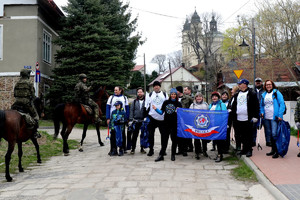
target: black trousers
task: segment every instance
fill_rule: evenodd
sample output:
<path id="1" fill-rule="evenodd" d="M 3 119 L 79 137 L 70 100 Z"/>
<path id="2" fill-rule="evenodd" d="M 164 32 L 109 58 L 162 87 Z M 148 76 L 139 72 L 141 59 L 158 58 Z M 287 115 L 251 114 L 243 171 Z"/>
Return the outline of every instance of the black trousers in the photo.
<path id="1" fill-rule="evenodd" d="M 153 118 L 154 117 L 149 116 L 150 120 L 148 127 L 149 135 L 149 146 L 150 150 L 153 150 L 154 145 L 154 141 L 155 129 L 158 127 L 161 135 L 163 131 L 164 131 L 164 121 L 160 121 Z M 162 139 L 164 138 L 161 136 L 161 144 L 163 144 Z"/>
<path id="2" fill-rule="evenodd" d="M 135 124 L 135 129 L 133 130 L 132 135 L 129 136 L 129 138 L 126 138 L 131 141 L 131 147 L 132 145 L 131 149 L 134 150 L 136 149 L 136 144 L 139 132 L 142 125 L 142 122 L 134 122 Z"/>
<path id="3" fill-rule="evenodd" d="M 249 151 L 252 151 L 252 143 L 253 139 L 252 130 L 252 123 L 248 121 L 238 121 L 238 120 L 233 122 L 234 127 L 236 132 L 235 134 L 237 145 L 238 148 L 238 145 L 242 144 L 242 151 L 245 153 Z"/>
<path id="4" fill-rule="evenodd" d="M 170 136 L 172 141 L 171 154 L 174 155 L 176 154 L 176 149 L 178 144 L 178 140 L 182 139 L 178 137 L 177 136 L 177 124 L 167 124 L 165 127 L 164 131 L 162 133 L 161 131 L 162 145 L 159 155 L 164 156 L 165 153 L 168 145 L 169 136 Z"/>

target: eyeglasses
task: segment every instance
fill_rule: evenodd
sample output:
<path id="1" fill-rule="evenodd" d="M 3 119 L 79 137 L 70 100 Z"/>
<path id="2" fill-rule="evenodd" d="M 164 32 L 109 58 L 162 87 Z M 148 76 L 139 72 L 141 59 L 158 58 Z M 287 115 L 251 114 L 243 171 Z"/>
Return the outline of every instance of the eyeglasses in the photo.
<path id="1" fill-rule="evenodd" d="M 272 86 L 272 84 L 266 84 L 266 86 Z"/>

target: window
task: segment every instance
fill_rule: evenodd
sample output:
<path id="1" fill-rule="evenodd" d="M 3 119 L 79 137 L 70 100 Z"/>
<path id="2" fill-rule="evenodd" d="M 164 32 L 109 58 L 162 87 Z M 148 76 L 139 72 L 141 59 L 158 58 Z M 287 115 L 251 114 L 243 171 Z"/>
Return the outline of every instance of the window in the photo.
<path id="1" fill-rule="evenodd" d="M 46 31 L 44 29 L 43 34 L 43 61 L 48 62 L 46 63 L 51 63 L 51 54 L 52 56 L 51 47 L 51 42 L 52 38 L 51 34 L 50 34 Z"/>
<path id="2" fill-rule="evenodd" d="M 0 24 L 0 60 L 3 60 L 3 26 L 4 25 Z"/>

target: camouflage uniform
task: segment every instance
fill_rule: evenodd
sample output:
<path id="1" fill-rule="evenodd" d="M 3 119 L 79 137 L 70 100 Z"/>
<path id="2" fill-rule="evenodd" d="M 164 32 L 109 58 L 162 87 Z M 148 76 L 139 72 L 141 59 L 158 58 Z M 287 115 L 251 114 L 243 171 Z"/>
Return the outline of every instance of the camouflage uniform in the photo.
<path id="1" fill-rule="evenodd" d="M 88 105 L 93 109 L 94 113 L 94 117 L 95 123 L 99 123 L 100 122 L 99 113 L 99 108 L 98 104 L 95 103 L 90 97 L 89 92 L 91 88 L 91 86 L 89 87 L 86 86 L 86 83 L 83 82 L 83 79 L 88 77 L 84 74 L 80 74 L 79 77 L 80 81 L 76 84 L 75 88 L 76 98 L 76 102 L 82 103 L 83 104 Z"/>
<path id="2" fill-rule="evenodd" d="M 298 97 L 297 100 L 297 102 L 295 110 L 294 119 L 296 123 L 299 122 L 300 124 L 300 97 Z"/>
<path id="3" fill-rule="evenodd" d="M 40 137 L 37 132 L 39 116 L 34 106 L 33 101 L 35 97 L 35 90 L 33 86 L 33 84 L 29 79 L 31 70 L 23 69 L 22 69 L 20 73 L 21 77 L 19 81 L 16 84 L 14 88 L 14 96 L 16 99 L 15 103 L 12 105 L 12 109 L 22 111 L 25 113 L 27 113 L 33 118 L 35 122 L 34 129 L 34 133 L 36 137 L 38 136 Z"/>

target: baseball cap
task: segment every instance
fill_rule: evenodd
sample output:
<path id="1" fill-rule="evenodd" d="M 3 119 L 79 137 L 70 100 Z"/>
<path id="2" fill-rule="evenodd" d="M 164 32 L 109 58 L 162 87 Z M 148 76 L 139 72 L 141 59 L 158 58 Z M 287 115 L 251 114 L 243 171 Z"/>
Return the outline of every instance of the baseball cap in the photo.
<path id="1" fill-rule="evenodd" d="M 249 84 L 249 81 L 246 79 L 242 79 L 237 83 L 239 84 L 243 84 L 243 83 L 247 85 Z"/>

